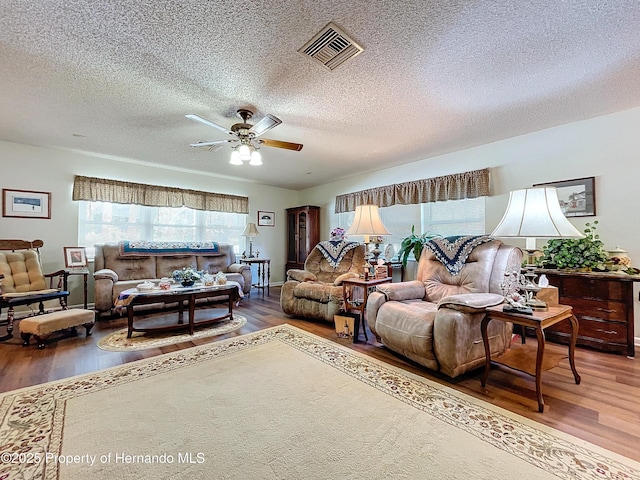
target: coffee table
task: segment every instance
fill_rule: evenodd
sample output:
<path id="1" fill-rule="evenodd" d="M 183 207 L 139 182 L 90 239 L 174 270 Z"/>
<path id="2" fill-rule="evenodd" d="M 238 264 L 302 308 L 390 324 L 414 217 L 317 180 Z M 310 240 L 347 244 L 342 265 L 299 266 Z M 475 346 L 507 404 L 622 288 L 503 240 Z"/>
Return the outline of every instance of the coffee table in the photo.
<path id="1" fill-rule="evenodd" d="M 134 288 L 122 291 L 116 304 L 120 308 L 127 307 L 128 329 L 127 338 L 131 338 L 133 332 L 150 332 L 171 331 L 188 329 L 190 335 L 193 335 L 195 327 L 208 325 L 228 318 L 233 320 L 233 305 L 239 297 L 238 286 L 235 282 L 224 285 L 184 287 L 175 286 L 168 290 L 155 289 L 148 292 L 141 292 Z M 134 326 L 134 309 L 135 305 L 158 303 L 173 303 L 178 302 L 178 322 L 174 324 L 156 326 L 138 327 Z M 195 322 L 195 305 L 198 298 L 228 296 L 228 314 Z M 184 302 L 188 301 L 188 323 L 184 323 L 183 318 Z"/>

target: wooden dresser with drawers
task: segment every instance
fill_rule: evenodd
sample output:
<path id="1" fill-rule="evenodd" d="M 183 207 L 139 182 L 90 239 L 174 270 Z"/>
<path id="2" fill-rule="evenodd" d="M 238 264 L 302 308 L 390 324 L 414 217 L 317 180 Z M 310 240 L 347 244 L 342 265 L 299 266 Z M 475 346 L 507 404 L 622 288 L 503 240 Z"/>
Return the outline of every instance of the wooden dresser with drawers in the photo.
<path id="1" fill-rule="evenodd" d="M 550 285 L 558 287 L 559 303 L 572 306 L 575 314 L 579 321 L 579 331 L 577 344 L 592 347 L 603 351 L 624 354 L 630 357 L 634 357 L 634 282 L 640 281 L 640 275 L 631 275 L 611 273 L 581 272 L 569 272 L 562 270 L 552 270 L 540 269 L 535 272 L 546 275 Z M 562 322 L 545 330 L 546 339 L 569 344 L 571 328 L 568 322 Z"/>

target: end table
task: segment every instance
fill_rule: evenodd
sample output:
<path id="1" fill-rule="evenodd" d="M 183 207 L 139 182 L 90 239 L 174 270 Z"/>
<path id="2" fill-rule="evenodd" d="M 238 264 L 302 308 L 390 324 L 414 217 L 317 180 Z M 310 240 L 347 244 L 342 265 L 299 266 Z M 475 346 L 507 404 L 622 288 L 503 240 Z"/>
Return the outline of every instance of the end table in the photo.
<path id="1" fill-rule="evenodd" d="M 240 259 L 241 263 L 250 265 L 257 264 L 257 283 L 250 285 L 254 288 L 261 289 L 262 291 L 262 295 L 264 298 L 264 294 L 265 288 L 267 292 L 267 296 L 269 296 L 270 270 L 270 259 L 264 258 L 244 258 Z"/>
<path id="2" fill-rule="evenodd" d="M 65 270 L 68 276 L 79 275 L 83 275 L 83 284 L 84 304 L 84 308 L 86 311 L 88 303 L 88 281 L 89 269 L 85 267 L 77 267 L 73 268 L 66 268 Z"/>
<path id="3" fill-rule="evenodd" d="M 342 281 L 343 291 L 343 296 L 346 312 L 358 312 L 359 314 L 354 323 L 354 327 L 353 342 L 356 343 L 359 338 L 359 327 L 361 323 L 366 342 L 368 339 L 365 322 L 365 315 L 366 305 L 369 293 L 375 290 L 375 286 L 386 283 L 391 283 L 392 279 L 390 276 L 385 278 L 371 278 L 366 280 L 363 278 L 353 278 L 347 279 Z M 363 290 L 363 299 L 354 299 L 354 288 L 359 287 Z"/>
<path id="4" fill-rule="evenodd" d="M 493 307 L 487 308 L 487 313 L 481 324 L 481 332 L 485 350 L 485 367 L 481 382 L 482 386 L 485 387 L 492 362 L 507 366 L 535 377 L 536 385 L 536 392 L 539 412 L 544 412 L 544 402 L 541 391 L 541 373 L 556 366 L 559 359 L 558 355 L 544 357 L 545 341 L 544 329 L 567 319 L 571 325 L 571 340 L 569 344 L 569 361 L 576 385 L 580 383 L 581 379 L 575 368 L 574 355 L 579 325 L 570 305 L 549 306 L 547 311 L 534 311 L 532 315 L 503 311 L 503 304 Z M 523 345 L 509 349 L 502 355 L 492 360 L 487 331 L 488 322 L 495 320 L 533 328 L 536 334 L 538 346 L 534 353 L 528 345 Z M 535 353 L 535 367 L 531 365 L 534 357 Z M 567 358 L 563 354 L 560 358 Z"/>

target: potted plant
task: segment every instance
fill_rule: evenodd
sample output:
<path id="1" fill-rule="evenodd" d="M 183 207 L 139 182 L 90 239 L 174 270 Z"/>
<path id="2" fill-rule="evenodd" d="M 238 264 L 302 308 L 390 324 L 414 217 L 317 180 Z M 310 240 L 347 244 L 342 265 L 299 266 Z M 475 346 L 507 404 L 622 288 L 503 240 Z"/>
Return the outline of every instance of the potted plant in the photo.
<path id="1" fill-rule="evenodd" d="M 585 236 L 580 238 L 566 238 L 549 240 L 547 244 L 543 247 L 543 254 L 538 261 L 538 264 L 544 268 L 571 269 L 591 270 L 596 269 L 604 269 L 607 256 L 603 243 L 596 232 L 597 220 L 592 223 L 586 223 L 584 231 Z"/>
<path id="2" fill-rule="evenodd" d="M 179 282 L 186 287 L 193 286 L 195 282 L 201 280 L 202 275 L 190 266 L 184 268 L 181 270 L 176 270 L 171 274 L 175 281 Z"/>
<path id="3" fill-rule="evenodd" d="M 424 244 L 431 239 L 439 236 L 440 235 L 424 233 L 418 236 L 415 232 L 415 226 L 412 225 L 411 235 L 403 239 L 399 251 L 399 258 L 406 269 L 408 258 L 412 252 L 416 261 L 419 261 Z"/>

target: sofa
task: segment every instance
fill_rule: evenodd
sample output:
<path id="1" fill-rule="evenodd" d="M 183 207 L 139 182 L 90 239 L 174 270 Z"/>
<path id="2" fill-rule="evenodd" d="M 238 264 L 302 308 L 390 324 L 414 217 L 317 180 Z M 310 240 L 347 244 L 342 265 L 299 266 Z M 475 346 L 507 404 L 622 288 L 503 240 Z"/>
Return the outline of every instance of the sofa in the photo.
<path id="1" fill-rule="evenodd" d="M 487 307 L 503 303 L 505 292 L 512 291 L 516 280 L 515 272 L 519 272 L 523 254 L 519 248 L 507 245 L 496 239 L 475 237 L 468 237 L 477 241 L 479 245 L 471 247 L 453 273 L 446 257 L 456 248 L 429 249 L 425 247 L 419 259 L 416 280 L 381 285 L 369 296 L 366 307 L 366 318 L 367 324 L 378 340 L 391 350 L 430 369 L 442 372 L 452 378 L 485 365 L 485 355 L 480 326 Z M 508 349 L 511 343 L 512 323 L 490 322 L 488 332 L 491 354 L 501 354 Z M 435 239 L 430 242 L 445 242 L 449 239 Z"/>
<path id="2" fill-rule="evenodd" d="M 335 314 L 339 313 L 343 305 L 343 293 L 342 280 L 359 276 L 365 263 L 364 252 L 364 246 L 353 242 L 329 241 L 324 241 L 315 246 L 306 259 L 303 269 L 291 269 L 287 271 L 287 279 L 282 287 L 280 301 L 283 312 L 289 315 L 322 320 L 333 322 Z"/>
<path id="3" fill-rule="evenodd" d="M 173 271 L 190 266 L 197 270 L 212 274 L 223 272 L 229 280 L 239 283 L 244 294 L 250 293 L 252 282 L 251 266 L 236 263 L 232 245 L 224 244 L 218 244 L 215 254 L 210 251 L 187 253 L 148 253 L 124 252 L 122 241 L 95 245 L 95 270 L 93 275 L 95 282 L 95 308 L 98 314 L 106 312 L 112 313 L 119 295 L 124 290 L 131 288 L 147 280 L 158 280 L 164 277 L 171 277 Z M 161 306 L 157 304 L 150 304 L 154 307 Z M 151 306 L 139 306 L 142 308 Z"/>

